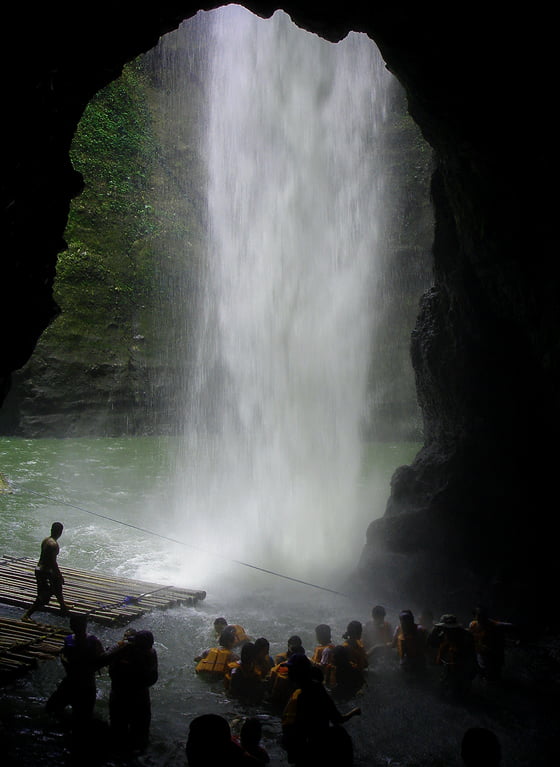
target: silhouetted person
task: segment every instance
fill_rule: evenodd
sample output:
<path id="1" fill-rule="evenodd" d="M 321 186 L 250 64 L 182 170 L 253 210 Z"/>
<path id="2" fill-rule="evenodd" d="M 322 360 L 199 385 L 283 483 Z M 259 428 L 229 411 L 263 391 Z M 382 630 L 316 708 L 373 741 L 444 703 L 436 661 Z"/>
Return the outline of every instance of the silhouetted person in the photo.
<path id="1" fill-rule="evenodd" d="M 158 680 L 158 661 L 152 631 L 142 630 L 132 633 L 126 631 L 124 641 L 120 642 L 104 654 L 101 665 L 108 665 L 111 682 L 109 705 L 110 727 L 112 736 L 117 747 L 134 750 L 143 750 L 148 744 L 151 719 L 150 687 Z"/>
<path id="2" fill-rule="evenodd" d="M 360 621 L 354 620 L 349 623 L 346 631 L 343 637 L 345 639 L 344 646 L 348 647 L 350 659 L 360 671 L 364 671 L 368 667 L 369 662 L 362 639 L 362 635 L 363 627 Z"/>
<path id="3" fill-rule="evenodd" d="M 305 654 L 305 648 L 303 647 L 301 637 L 298 635 L 291 635 L 288 640 L 286 652 L 285 651 L 276 655 L 274 660 L 275 666 L 288 660 L 291 655 L 295 652 L 301 654 Z"/>
<path id="4" fill-rule="evenodd" d="M 355 663 L 351 661 L 349 652 L 347 646 L 339 645 L 334 648 L 332 656 L 332 663 L 327 672 L 325 679 L 325 683 L 335 697 L 339 699 L 347 699 L 355 696 L 364 685 L 365 681 L 363 672 L 358 669 Z"/>
<path id="5" fill-rule="evenodd" d="M 440 681 L 444 690 L 452 695 L 462 696 L 469 691 L 472 682 L 476 675 L 477 665 L 473 638 L 469 631 L 459 624 L 455 616 L 451 614 L 441 615 L 440 621 L 435 624 L 432 637 L 436 631 L 441 632 L 437 649 L 436 663 L 441 667 Z"/>
<path id="6" fill-rule="evenodd" d="M 260 637 L 255 640 L 255 668 L 260 675 L 262 680 L 268 679 L 274 663 L 269 653 L 270 651 L 270 643 L 265 637 Z"/>
<path id="7" fill-rule="evenodd" d="M 264 695 L 265 687 L 263 680 L 255 665 L 256 657 L 255 645 L 250 642 L 246 642 L 241 649 L 240 660 L 231 666 L 229 671 L 225 677 L 225 686 L 231 696 L 249 703 L 257 703 L 261 701 Z"/>
<path id="8" fill-rule="evenodd" d="M 483 680 L 492 682 L 500 680 L 505 657 L 505 630 L 511 628 L 512 624 L 489 618 L 487 611 L 484 607 L 478 606 L 474 612 L 474 619 L 469 626 L 469 630 L 473 637 L 476 652 L 478 667 L 478 673 Z"/>
<path id="9" fill-rule="evenodd" d="M 498 767 L 501 763 L 501 747 L 498 739 L 492 731 L 486 728 L 480 727 L 474 727 L 467 730 L 464 734 L 461 745 L 461 755 L 465 767 Z"/>
<path id="10" fill-rule="evenodd" d="M 328 667 L 332 662 L 332 652 L 335 646 L 332 641 L 331 630 L 330 626 L 326 624 L 319 624 L 315 629 L 316 640 L 318 644 L 315 647 L 311 661 L 316 665 L 320 666 L 325 675 Z"/>
<path id="11" fill-rule="evenodd" d="M 61 660 L 66 675 L 57 688 L 47 701 L 46 708 L 48 712 L 58 716 L 62 715 L 67 706 L 72 706 L 72 724 L 75 734 L 82 734 L 91 721 L 96 698 L 96 681 L 95 676 L 99 660 L 103 653 L 103 646 L 94 634 L 87 634 L 87 617 L 83 615 L 72 615 L 70 619 L 70 627 L 73 633 L 65 637 Z"/>
<path id="12" fill-rule="evenodd" d="M 240 741 L 241 747 L 261 764 L 269 764 L 270 758 L 265 748 L 261 745 L 262 733 L 262 726 L 260 720 L 256 717 L 249 717 L 243 724 L 240 731 Z"/>
<path id="13" fill-rule="evenodd" d="M 283 745 L 287 752 L 288 761 L 299 767 L 313 767 L 317 765 L 336 765 L 336 767 L 350 767 L 353 762 L 353 752 L 351 739 L 341 726 L 352 717 L 362 712 L 358 707 L 345 714 L 341 714 L 322 683 L 314 677 L 312 664 L 306 656 L 295 653 L 288 662 L 289 676 L 296 689 L 289 700 L 282 717 Z"/>
<path id="14" fill-rule="evenodd" d="M 68 606 L 65 602 L 62 589 L 64 581 L 57 562 L 57 557 L 59 553 L 59 546 L 58 541 L 63 531 L 63 524 L 55 521 L 52 525 L 50 535 L 42 541 L 39 560 L 34 572 L 37 586 L 37 596 L 34 602 L 23 614 L 22 620 L 29 621 L 33 612 L 48 604 L 52 596 L 55 596 L 60 605 L 63 614 L 68 614 Z"/>
<path id="15" fill-rule="evenodd" d="M 422 627 L 415 623 L 413 613 L 409 610 L 403 610 L 399 615 L 400 624 L 397 628 L 393 640 L 393 645 L 397 650 L 401 667 L 405 672 L 419 673 L 425 670 L 426 660 L 427 633 Z"/>
<path id="16" fill-rule="evenodd" d="M 375 665 L 380 659 L 389 655 L 393 637 L 393 629 L 390 623 L 386 619 L 386 610 L 382 605 L 377 605 L 372 608 L 372 620 L 366 623 L 363 630 L 363 639 L 364 647 L 372 665 Z"/>
<path id="17" fill-rule="evenodd" d="M 190 725 L 185 751 L 189 767 L 242 767 L 250 767 L 262 764 L 252 756 L 244 751 L 242 747 L 233 740 L 229 723 L 221 716 L 214 714 L 205 714 L 195 718 Z"/>

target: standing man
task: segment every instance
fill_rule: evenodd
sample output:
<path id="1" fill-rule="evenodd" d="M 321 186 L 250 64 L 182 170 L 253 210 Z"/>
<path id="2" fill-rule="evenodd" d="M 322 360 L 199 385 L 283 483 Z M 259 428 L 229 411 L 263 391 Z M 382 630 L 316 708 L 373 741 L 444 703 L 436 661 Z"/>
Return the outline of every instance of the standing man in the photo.
<path id="1" fill-rule="evenodd" d="M 37 584 L 37 596 L 34 602 L 22 616 L 22 621 L 29 621 L 33 612 L 47 604 L 53 594 L 58 601 L 63 614 L 69 614 L 68 606 L 65 602 L 62 591 L 64 580 L 59 568 L 57 561 L 59 550 L 58 540 L 62 534 L 63 526 L 59 521 L 52 524 L 50 536 L 44 539 L 41 544 L 41 554 L 35 572 L 35 576 Z"/>

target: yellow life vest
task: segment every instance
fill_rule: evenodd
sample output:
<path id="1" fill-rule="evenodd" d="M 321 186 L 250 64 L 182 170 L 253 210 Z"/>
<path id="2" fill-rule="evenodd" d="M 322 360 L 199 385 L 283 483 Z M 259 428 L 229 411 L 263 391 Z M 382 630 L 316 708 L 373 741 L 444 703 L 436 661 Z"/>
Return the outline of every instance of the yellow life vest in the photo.
<path id="1" fill-rule="evenodd" d="M 216 677 L 225 676 L 228 670 L 228 666 L 234 661 L 234 655 L 231 650 L 221 647 L 216 647 L 210 649 L 205 657 L 198 662 L 195 668 L 196 673 Z"/>
<path id="2" fill-rule="evenodd" d="M 246 634 L 245 630 L 242 626 L 235 624 L 228 624 L 228 628 L 233 628 L 235 636 L 234 646 L 236 646 L 243 642 L 250 641 L 250 637 Z"/>
<path id="3" fill-rule="evenodd" d="M 298 698 L 302 691 L 301 689 L 296 689 L 292 694 L 286 706 L 282 715 L 281 723 L 282 727 L 289 726 L 295 724 L 296 719 Z"/>

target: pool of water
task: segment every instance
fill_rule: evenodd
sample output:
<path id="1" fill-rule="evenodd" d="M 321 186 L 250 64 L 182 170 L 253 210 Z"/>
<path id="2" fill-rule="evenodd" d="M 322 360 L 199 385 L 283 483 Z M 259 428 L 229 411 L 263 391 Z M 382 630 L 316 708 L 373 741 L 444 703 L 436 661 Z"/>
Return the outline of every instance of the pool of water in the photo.
<path id="1" fill-rule="evenodd" d="M 135 628 L 150 628 L 154 634 L 161 676 L 152 690 L 153 717 L 149 750 L 135 763 L 157 767 L 185 766 L 184 748 L 189 722 L 200 713 L 215 712 L 224 715 L 235 729 L 246 714 L 260 714 L 264 725 L 264 742 L 274 766 L 288 764 L 279 741 L 280 723 L 277 713 L 264 706 L 251 710 L 226 697 L 221 684 L 209 684 L 195 675 L 193 657 L 212 642 L 213 618 L 223 614 L 230 622 L 242 624 L 251 636 L 269 638 L 272 654 L 284 650 L 287 638 L 297 632 L 310 652 L 314 645 L 314 627 L 320 623 L 330 623 L 335 641 L 340 641 L 349 620 L 368 621 L 374 595 L 367 601 L 345 592 L 343 580 L 305 585 L 230 562 L 235 556 L 216 530 L 221 558 L 193 549 L 183 530 L 179 544 L 171 541 L 178 533 L 166 518 L 169 488 L 168 441 L 154 439 L 106 440 L 32 440 L 2 439 L 0 443 L 0 471 L 11 481 L 14 493 L 0 493 L 0 521 L 3 533 L 1 554 L 35 557 L 52 521 L 59 519 L 66 525 L 61 541 L 60 564 L 180 586 L 206 589 L 208 597 L 193 608 L 181 607 L 155 612 L 134 622 Z M 356 765 L 390 765 L 397 767 L 460 765 L 459 746 L 463 731 L 470 726 L 489 726 L 498 733 L 505 751 L 504 764 L 522 766 L 546 764 L 544 758 L 535 763 L 535 754 L 544 753 L 554 728 L 553 713 L 546 700 L 528 694 L 515 667 L 506 668 L 506 685 L 498 690 L 475 685 L 471 701 L 459 704 L 443 700 L 438 692 L 436 668 L 423 686 L 407 685 L 395 661 L 369 675 L 367 687 L 358 699 L 339 703 L 342 711 L 360 704 L 363 713 L 345 725 L 354 740 Z M 66 763 L 65 729 L 45 716 L 43 705 L 63 674 L 59 661 L 42 663 L 26 677 L 0 690 L 0 730 L 5 753 L 18 764 L 55 765 Z M 416 445 L 372 447 L 374 470 L 364 472 L 364 487 L 372 486 L 374 474 L 381 472 L 386 483 L 395 467 L 412 458 Z M 101 724 L 108 720 L 109 677 L 105 672 L 99 676 L 96 715 Z M 90 625 L 107 647 L 120 638 L 123 630 Z M 294 530 L 294 549 L 305 556 L 313 541 L 299 540 Z M 394 625 L 402 605 L 387 605 L 388 616 Z M 63 624 L 61 617 L 39 612 L 36 619 Z M 0 613 L 17 617 L 21 611 L 3 606 Z M 103 764 L 117 763 L 103 756 Z"/>

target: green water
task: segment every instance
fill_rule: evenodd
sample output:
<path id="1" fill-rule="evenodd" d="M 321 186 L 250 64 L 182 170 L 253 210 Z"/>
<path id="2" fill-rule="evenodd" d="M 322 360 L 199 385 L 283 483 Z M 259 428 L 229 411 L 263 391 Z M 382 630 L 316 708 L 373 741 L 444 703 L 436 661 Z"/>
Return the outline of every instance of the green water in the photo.
<path id="1" fill-rule="evenodd" d="M 314 627 L 320 623 L 330 623 L 334 640 L 340 642 L 349 620 L 368 621 L 375 593 L 367 603 L 352 595 L 339 595 L 232 565 L 227 541 L 220 541 L 224 557 L 218 570 L 215 559 L 190 550 L 187 532 L 183 531 L 184 543 L 174 543 L 157 536 L 177 533 L 167 514 L 172 502 L 174 440 L 160 439 L 29 440 L 0 438 L 0 471 L 11 483 L 13 493 L 0 493 L 0 521 L 3 533 L 0 554 L 37 557 L 40 544 L 54 519 L 65 523 L 59 563 L 180 586 L 197 586 L 205 589 L 208 597 L 194 608 L 179 607 L 146 615 L 134 622 L 134 627 L 153 630 L 161 675 L 152 692 L 151 742 L 147 753 L 129 767 L 185 767 L 184 746 L 190 720 L 201 713 L 214 712 L 225 716 L 235 729 L 242 716 L 259 714 L 264 724 L 264 744 L 271 757 L 271 767 L 288 767 L 280 742 L 281 729 L 278 714 L 264 705 L 256 709 L 246 708 L 226 696 L 220 683 L 208 684 L 195 675 L 193 657 L 212 643 L 212 621 L 219 615 L 244 626 L 253 637 L 267 636 L 274 654 L 284 649 L 288 636 L 298 633 L 309 653 L 314 647 Z M 431 670 L 426 686 L 406 685 L 395 661 L 369 677 L 363 696 L 338 705 L 343 711 L 360 704 L 363 713 L 345 725 L 354 742 L 356 767 L 451 767 L 460 765 L 459 744 L 466 727 L 488 725 L 499 735 L 509 767 L 532 767 L 544 735 L 556 726 L 548 711 L 511 685 L 501 691 L 475 687 L 473 700 L 468 706 L 445 702 L 437 694 L 437 668 Z M 0 730 L 6 764 L 66 765 L 64 729 L 45 714 L 44 703 L 64 674 L 59 661 L 42 663 L 26 677 L 0 690 Z M 364 495 L 370 494 L 370 517 L 362 522 L 341 517 L 341 527 L 363 525 L 382 513 L 393 469 L 414 458 L 418 445 L 369 445 L 360 484 Z M 105 672 L 99 677 L 96 716 L 101 730 L 108 720 L 109 677 Z M 103 628 L 92 623 L 90 627 L 107 647 L 120 638 L 123 629 Z M 405 594 L 400 605 L 386 605 L 389 619 L 395 626 L 400 608 L 408 605 Z M 65 625 L 63 617 L 38 612 L 38 620 Z M 22 610 L 0 605 L 0 614 L 18 618 Z M 304 551 L 309 542 L 298 540 L 294 530 L 294 549 Z M 117 763 L 109 756 L 98 764 L 114 767 Z"/>

